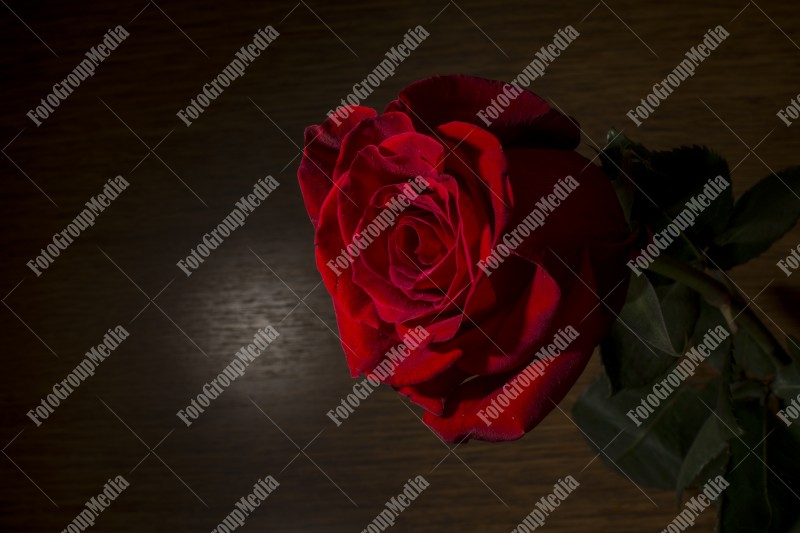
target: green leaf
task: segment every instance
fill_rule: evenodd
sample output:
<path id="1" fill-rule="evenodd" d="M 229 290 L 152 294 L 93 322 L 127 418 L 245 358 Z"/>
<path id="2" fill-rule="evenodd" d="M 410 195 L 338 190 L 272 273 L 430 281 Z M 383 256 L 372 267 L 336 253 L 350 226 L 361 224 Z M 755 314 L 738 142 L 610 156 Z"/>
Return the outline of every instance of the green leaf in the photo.
<path id="1" fill-rule="evenodd" d="M 769 175 L 743 194 L 736 203 L 728 228 L 715 239 L 715 247 L 711 249 L 710 254 L 722 270 L 727 270 L 757 257 L 794 226 L 800 217 L 800 167 L 792 167 L 775 174 Z"/>
<path id="2" fill-rule="evenodd" d="M 677 354 L 673 348 L 662 310 L 662 306 L 655 291 L 645 275 L 637 277 L 632 276 L 627 301 L 620 313 L 619 320 L 613 325 L 609 334 L 601 344 L 601 356 L 614 392 L 627 388 L 636 388 L 646 385 L 672 365 Z"/>
<path id="3" fill-rule="evenodd" d="M 741 435 L 743 431 L 739 426 L 733 411 L 730 386 L 731 380 L 732 355 L 729 350 L 724 359 L 720 380 L 712 381 L 711 384 L 718 383 L 716 394 L 717 399 L 715 408 L 700 430 L 685 457 L 678 476 L 677 487 L 677 499 L 679 503 L 684 489 L 695 482 L 704 483 L 709 477 L 713 477 L 724 472 L 729 451 L 729 442 L 732 437 Z"/>
<path id="4" fill-rule="evenodd" d="M 726 320 L 718 309 L 702 299 L 700 301 L 700 310 L 692 337 L 692 344 L 696 345 L 702 342 L 703 338 L 709 330 L 721 325 L 728 329 Z M 715 348 L 706 360 L 710 365 L 722 371 L 724 364 L 723 360 L 730 351 L 733 340 L 731 335 Z"/>
<path id="5" fill-rule="evenodd" d="M 724 158 L 707 148 L 699 146 L 679 147 L 671 151 L 653 153 L 651 164 L 658 180 L 658 186 L 654 192 L 660 200 L 653 199 L 662 207 L 671 219 L 677 216 L 686 206 L 686 202 L 702 192 L 708 181 L 720 176 L 730 184 L 730 171 Z M 715 236 L 726 228 L 729 222 L 734 206 L 732 187 L 729 185 L 698 215 L 692 227 L 686 230 L 691 240 L 701 246 L 712 241 Z"/>
<path id="6" fill-rule="evenodd" d="M 620 314 L 625 326 L 637 334 L 642 342 L 667 354 L 674 356 L 678 356 L 672 345 L 658 296 L 646 276 L 631 276 L 627 301 Z"/>
<path id="7" fill-rule="evenodd" d="M 699 294 L 680 282 L 669 285 L 659 287 L 657 291 L 660 298 L 663 317 L 665 322 L 668 326 L 668 332 L 671 344 L 678 353 L 684 353 L 688 346 L 699 312 Z"/>
<path id="8" fill-rule="evenodd" d="M 607 146 L 603 152 L 602 162 L 604 171 L 616 182 L 620 182 L 615 187 L 625 210 L 630 212 L 629 220 L 659 231 L 668 225 L 686 206 L 686 202 L 702 192 L 708 181 L 721 176 L 730 184 L 730 173 L 726 160 L 708 148 L 700 146 L 686 146 L 668 151 L 651 151 L 611 129 L 607 135 Z M 686 230 L 687 238 L 698 247 L 703 248 L 712 243 L 715 236 L 727 227 L 733 210 L 733 195 L 731 187 L 726 187 L 697 217 L 693 226 Z M 692 257 L 691 247 L 682 239 L 672 242 L 670 254 L 676 257 Z"/>
<path id="9" fill-rule="evenodd" d="M 684 456 L 709 414 L 699 401 L 699 393 L 687 386 L 682 386 L 663 401 L 641 426 L 637 427 L 626 413 L 640 404 L 642 400 L 653 389 L 624 390 L 610 398 L 609 379 L 602 374 L 589 387 L 574 406 L 573 413 L 575 421 L 588 437 L 596 450 L 604 450 L 603 459 L 613 468 L 618 468 L 638 484 L 667 489 L 674 489 Z"/>
<path id="10" fill-rule="evenodd" d="M 684 489 L 698 481 L 703 484 L 708 478 L 702 476 L 711 464 L 723 457 L 728 458 L 728 443 L 734 434 L 714 415 L 708 417 L 698 433 L 687 453 L 680 468 L 677 478 L 676 491 L 676 496 L 679 502 Z"/>

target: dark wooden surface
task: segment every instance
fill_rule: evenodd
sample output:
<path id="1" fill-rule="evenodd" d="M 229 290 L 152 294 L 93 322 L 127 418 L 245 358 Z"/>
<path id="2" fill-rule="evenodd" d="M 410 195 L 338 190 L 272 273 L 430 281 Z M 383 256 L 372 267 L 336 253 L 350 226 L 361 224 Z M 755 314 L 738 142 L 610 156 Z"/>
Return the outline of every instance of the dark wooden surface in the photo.
<path id="1" fill-rule="evenodd" d="M 456 72 L 511 80 L 560 27 L 572 23 L 582 34 L 532 88 L 583 123 L 587 155 L 612 124 L 657 149 L 690 142 L 710 144 L 732 162 L 738 192 L 773 170 L 798 163 L 798 124 L 788 129 L 774 115 L 800 91 L 800 17 L 795 3 L 774 1 L 644 3 L 628 1 L 557 3 L 504 1 L 324 3 L 206 2 L 5 2 L 0 8 L 2 71 L 0 145 L 10 142 L 1 158 L 3 218 L 1 292 L 6 295 L 0 314 L 2 355 L 0 447 L 0 529 L 7 531 L 61 531 L 110 477 L 123 474 L 132 484 L 98 519 L 97 531 L 210 531 L 259 478 L 272 473 L 282 485 L 244 526 L 250 531 L 361 531 L 410 477 L 423 474 L 432 485 L 400 518 L 393 531 L 510 531 L 559 478 L 574 474 L 582 486 L 547 519 L 546 532 L 661 531 L 676 513 L 673 493 L 637 487 L 599 460 L 567 415 L 577 395 L 601 369 L 596 359 L 558 410 L 522 440 L 502 445 L 472 442 L 449 452 L 394 392 L 380 389 L 339 428 L 324 416 L 352 386 L 337 338 L 331 303 L 313 263 L 312 233 L 295 178 L 303 127 L 320 121 L 411 27 L 422 23 L 432 34 L 365 103 L 381 109 L 406 83 L 432 74 Z M 761 258 L 733 272 L 734 279 L 768 316 L 769 327 L 799 334 L 795 308 L 778 300 L 796 294 L 799 277 L 786 279 L 774 263 L 800 241 L 796 228 Z M 278 326 L 282 337 L 189 428 L 174 415 L 267 322 Z M 256 181 L 269 173 L 277 178 L 281 187 L 188 279 L 174 266 Z M 24 266 L 108 179 L 121 173 L 132 185 L 39 279 Z M 624 117 L 709 29 L 722 23 L 732 34 L 640 129 Z M 39 428 L 24 415 L 117 323 L 128 328 L 132 336 Z M 232 59 L 234 53 L 269 23 L 282 35 L 189 129 L 174 114 Z M 132 35 L 38 129 L 24 116 L 110 29 L 122 23 Z M 708 510 L 694 530 L 711 531 L 713 516 Z"/>

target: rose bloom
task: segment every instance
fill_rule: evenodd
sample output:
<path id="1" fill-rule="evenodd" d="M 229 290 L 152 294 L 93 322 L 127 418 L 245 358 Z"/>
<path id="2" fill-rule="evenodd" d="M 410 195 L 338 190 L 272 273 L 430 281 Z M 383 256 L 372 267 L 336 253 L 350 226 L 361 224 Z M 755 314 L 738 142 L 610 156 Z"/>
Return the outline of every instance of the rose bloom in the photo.
<path id="1" fill-rule="evenodd" d="M 340 108 L 323 123 L 306 128 L 304 157 L 297 172 L 305 204 L 315 229 L 316 261 L 334 305 L 342 344 L 352 376 L 364 374 L 389 385 L 425 409 L 423 421 L 448 442 L 472 438 L 493 441 L 518 439 L 543 419 L 574 384 L 624 301 L 631 236 L 609 178 L 593 163 L 574 151 L 580 141 L 579 125 L 530 92 L 522 90 L 490 125 L 476 115 L 501 94 L 510 94 L 507 84 L 466 76 L 438 76 L 412 83 L 380 114 L 371 108 L 356 106 Z"/>

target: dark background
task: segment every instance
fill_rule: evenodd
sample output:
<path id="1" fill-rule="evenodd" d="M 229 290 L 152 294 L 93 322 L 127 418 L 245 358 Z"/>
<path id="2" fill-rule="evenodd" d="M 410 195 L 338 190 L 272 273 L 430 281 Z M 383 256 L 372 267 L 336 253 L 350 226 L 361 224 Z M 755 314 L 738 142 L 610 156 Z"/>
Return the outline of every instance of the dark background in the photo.
<path id="1" fill-rule="evenodd" d="M 428 75 L 457 72 L 510 81 L 563 26 L 572 24 L 582 34 L 531 88 L 580 121 L 587 137 L 581 150 L 589 155 L 611 125 L 656 149 L 694 142 L 711 145 L 730 160 L 738 194 L 770 171 L 798 163 L 798 124 L 788 129 L 774 114 L 800 92 L 800 14 L 794 2 L 510 2 L 306 2 L 200 1 L 39 2 L 4 0 L 0 9 L 2 192 L 1 346 L 0 531 L 61 531 L 109 479 L 121 473 L 132 484 L 98 519 L 98 531 L 210 531 L 261 478 L 272 473 L 282 485 L 245 524 L 248 531 L 361 531 L 410 478 L 422 473 L 432 486 L 402 514 L 393 531 L 509 531 L 559 479 L 572 473 L 582 486 L 547 519 L 546 531 L 661 531 L 677 513 L 673 493 L 638 487 L 602 462 L 567 416 L 576 397 L 601 369 L 595 359 L 561 406 L 523 440 L 504 444 L 471 442 L 450 450 L 416 418 L 419 412 L 390 390 L 380 389 L 339 428 L 324 415 L 353 387 L 337 337 L 333 310 L 313 261 L 313 236 L 295 178 L 304 126 L 319 122 L 411 27 L 421 24 L 432 34 L 364 104 L 381 109 L 405 84 Z M 799 334 L 791 299 L 800 278 L 786 278 L 774 264 L 800 241 L 797 227 L 761 258 L 731 273 L 771 329 Z M 268 322 L 281 331 L 281 338 L 188 429 L 174 415 Z M 175 266 L 254 184 L 269 173 L 282 185 L 189 279 Z M 718 23 L 730 30 L 730 36 L 640 129 L 624 115 Z M 110 28 L 121 24 L 131 35 L 39 128 L 25 116 Z M 118 323 L 132 334 L 39 428 L 24 415 Z M 282 35 L 188 128 L 174 115 L 268 23 Z M 38 279 L 25 265 L 118 173 L 132 184 Z M 711 530 L 714 511 L 708 510 L 695 530 Z"/>

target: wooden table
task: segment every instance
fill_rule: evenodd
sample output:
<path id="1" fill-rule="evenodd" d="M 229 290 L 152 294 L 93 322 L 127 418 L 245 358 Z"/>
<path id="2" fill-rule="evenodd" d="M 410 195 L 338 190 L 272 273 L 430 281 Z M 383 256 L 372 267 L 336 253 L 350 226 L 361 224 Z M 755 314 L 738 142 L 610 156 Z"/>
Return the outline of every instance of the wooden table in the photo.
<path id="1" fill-rule="evenodd" d="M 772 170 L 798 163 L 798 125 L 787 127 L 774 115 L 800 92 L 800 17 L 795 6 L 783 1 L 647 3 L 617 0 L 567 3 L 493 2 L 259 2 L 52 2 L 45 4 L 8 0 L 0 11 L 4 39 L 0 96 L 2 168 L 2 287 L 5 309 L 0 311 L 3 352 L 0 392 L 3 404 L 0 527 L 3 531 L 61 531 L 107 481 L 121 473 L 131 484 L 96 521 L 98 531 L 211 531 L 258 480 L 272 473 L 281 485 L 245 523 L 249 531 L 361 531 L 410 478 L 422 473 L 432 484 L 400 517 L 392 531 L 510 531 L 559 478 L 573 474 L 582 485 L 546 521 L 547 532 L 661 531 L 677 512 L 673 494 L 634 485 L 600 460 L 568 417 L 575 398 L 601 370 L 596 358 L 561 406 L 523 440 L 502 445 L 472 442 L 451 451 L 416 418 L 420 414 L 389 390 L 379 389 L 339 428 L 326 415 L 353 386 L 337 339 L 333 309 L 313 263 L 312 234 L 295 177 L 304 126 L 320 121 L 410 28 L 422 23 L 431 35 L 365 103 L 381 109 L 405 84 L 428 75 L 457 72 L 499 79 L 513 79 L 558 29 L 573 24 L 581 35 L 531 88 L 580 121 L 586 136 L 581 150 L 589 155 L 611 125 L 657 149 L 690 142 L 711 145 L 730 160 L 738 193 Z M 770 318 L 767 325 L 797 334 L 798 277 L 787 279 L 774 264 L 800 241 L 797 227 L 761 258 L 733 271 L 733 278 Z M 650 118 L 638 128 L 625 116 L 710 28 L 720 23 L 732 34 Z M 175 416 L 266 323 L 276 324 L 282 336 L 188 428 Z M 175 264 L 230 212 L 235 201 L 268 173 L 281 182 L 277 191 L 188 278 Z M 38 278 L 26 265 L 110 178 L 122 175 L 132 185 Z M 189 128 L 175 114 L 268 23 L 281 35 Z M 26 416 L 111 328 L 122 324 L 131 335 L 39 428 Z M 38 127 L 26 116 L 111 28 L 122 24 L 131 35 Z M 714 517 L 708 510 L 695 530 L 711 531 Z"/>

